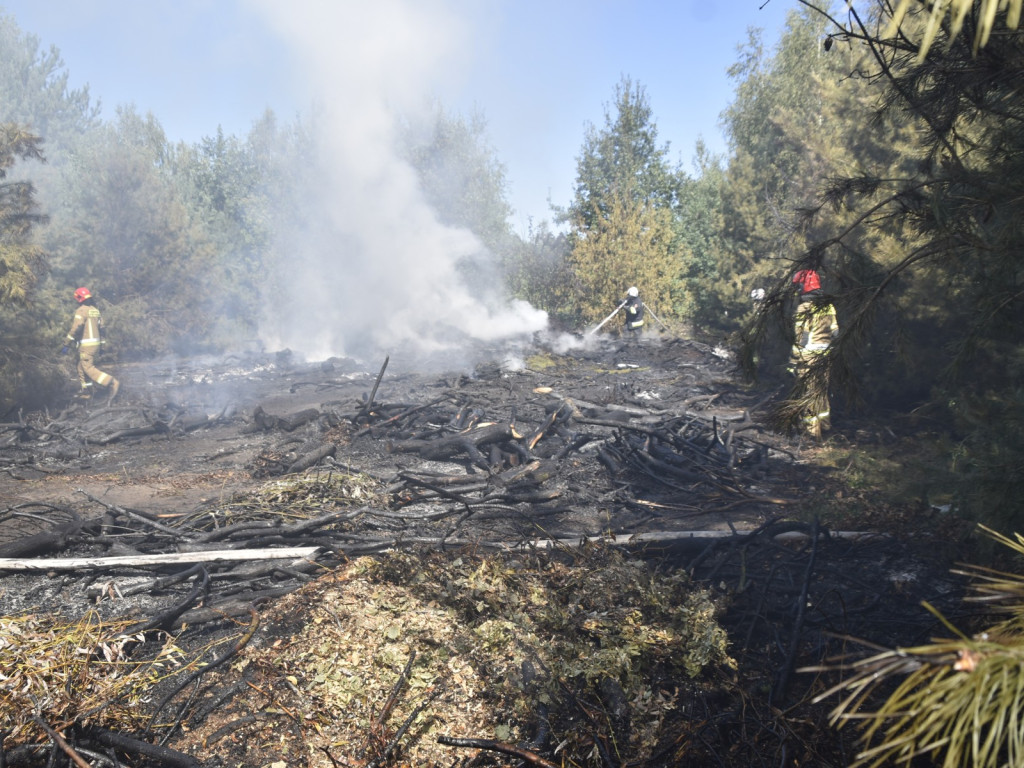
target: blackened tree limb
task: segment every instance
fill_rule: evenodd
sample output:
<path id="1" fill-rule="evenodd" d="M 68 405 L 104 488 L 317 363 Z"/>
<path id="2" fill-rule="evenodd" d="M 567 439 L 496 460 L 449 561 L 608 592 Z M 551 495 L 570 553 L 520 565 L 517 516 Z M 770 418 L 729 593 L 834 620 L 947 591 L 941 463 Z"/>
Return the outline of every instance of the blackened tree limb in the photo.
<path id="1" fill-rule="evenodd" d="M 381 730 L 391 714 L 399 699 L 399 694 L 404 687 L 409 677 L 410 672 L 416 656 L 415 651 L 412 651 L 408 660 L 402 672 L 394 684 L 390 693 L 375 722 L 375 727 L 371 729 L 371 739 L 373 734 Z M 370 745 L 366 744 L 359 754 L 360 759 L 364 756 Z M 388 750 L 384 750 L 386 755 Z"/>
<path id="2" fill-rule="evenodd" d="M 364 418 L 368 417 L 373 407 L 373 402 L 380 384 L 389 362 L 389 356 L 386 356 L 372 389 L 367 400 L 359 414 L 359 418 Z"/>
<path id="3" fill-rule="evenodd" d="M 352 520 L 364 513 L 368 508 L 361 507 L 355 510 L 338 510 L 307 520 L 300 521 L 288 526 L 279 526 L 276 521 L 248 521 L 212 530 L 195 537 L 191 543 L 193 545 L 207 544 L 243 536 L 247 538 L 255 532 L 263 533 L 271 531 L 285 538 L 300 536 L 341 520 Z M 182 550 L 187 550 L 189 546 L 183 546 Z"/>
<path id="4" fill-rule="evenodd" d="M 125 635 L 131 635 L 156 629 L 171 631 L 177 620 L 203 596 L 208 594 L 210 582 L 209 573 L 202 564 L 197 564 L 183 573 L 190 576 L 195 575 L 200 577 L 190 594 L 183 600 L 169 610 L 139 625 L 135 625 L 124 632 Z"/>
<path id="5" fill-rule="evenodd" d="M 561 768 L 558 764 L 549 761 L 532 751 L 510 744 L 490 739 L 458 738 L 443 736 L 437 736 L 437 742 L 443 745 L 479 749 L 493 751 L 522 759 L 542 768 Z"/>
<path id="6" fill-rule="evenodd" d="M 56 527 L 52 530 L 29 535 L 0 545 L 0 558 L 25 558 L 64 549 L 67 545 L 69 539 L 81 530 L 83 523 L 80 518 Z"/>
<path id="7" fill-rule="evenodd" d="M 157 760 L 162 764 L 176 768 L 198 768 L 200 762 L 191 756 L 179 751 L 97 727 L 90 727 L 84 731 L 83 735 L 101 745 L 130 754 L 142 755 Z"/>
<path id="8" fill-rule="evenodd" d="M 380 756 L 367 764 L 366 768 L 377 768 L 390 763 L 394 754 L 398 747 L 401 740 L 419 715 L 438 694 L 442 690 L 441 686 L 435 686 L 425 701 L 418 704 L 406 718 Z"/>
<path id="9" fill-rule="evenodd" d="M 61 735 L 38 716 L 33 716 L 33 720 L 42 729 L 58 748 L 62 750 L 78 768 L 91 768 L 90 764 L 81 757 Z"/>
<path id="10" fill-rule="evenodd" d="M 447 459 L 467 451 L 467 447 L 478 449 L 482 446 L 504 441 L 516 436 L 510 423 L 493 423 L 435 440 L 407 440 L 387 443 L 388 452 L 398 452 L 417 453 L 424 458 L 436 460 Z"/>
<path id="11" fill-rule="evenodd" d="M 806 567 L 801 591 L 796 608 L 796 614 L 787 655 L 771 697 L 772 703 L 782 703 L 788 691 L 789 679 L 792 672 L 799 647 L 808 595 L 814 570 L 818 548 L 819 532 L 819 520 L 815 518 L 811 530 L 811 550 Z"/>
<path id="12" fill-rule="evenodd" d="M 184 538 L 182 533 L 163 525 L 158 522 L 151 520 L 145 516 L 119 506 L 105 502 L 93 496 L 80 487 L 75 491 L 84 496 L 91 501 L 104 507 L 110 511 L 139 522 L 149 527 L 171 536 L 176 539 L 180 539 Z"/>
<path id="13" fill-rule="evenodd" d="M 192 682 L 219 666 L 240 652 L 251 640 L 255 634 L 260 624 L 260 618 L 254 606 L 250 604 L 249 609 L 251 617 L 250 626 L 242 636 L 225 652 L 208 664 L 192 672 L 177 684 L 161 701 L 152 714 L 146 729 L 147 733 L 151 731 L 157 717 L 168 703 Z"/>
<path id="14" fill-rule="evenodd" d="M 416 413 L 434 406 L 450 398 L 450 395 L 446 394 L 427 403 L 410 407 L 393 416 L 392 416 L 381 422 L 373 424 L 365 427 L 355 434 L 355 437 L 359 437 L 369 433 L 378 428 L 400 421 L 405 418 Z"/>

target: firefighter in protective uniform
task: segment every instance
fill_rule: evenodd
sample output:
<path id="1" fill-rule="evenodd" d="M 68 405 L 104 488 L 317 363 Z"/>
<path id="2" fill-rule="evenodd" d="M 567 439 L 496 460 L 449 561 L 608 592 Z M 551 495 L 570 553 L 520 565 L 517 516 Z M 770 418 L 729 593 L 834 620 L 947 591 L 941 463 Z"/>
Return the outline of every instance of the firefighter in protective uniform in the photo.
<path id="1" fill-rule="evenodd" d="M 644 305 L 639 296 L 638 288 L 633 286 L 628 289 L 626 298 L 623 303 L 624 315 L 624 330 L 628 336 L 634 337 L 638 337 L 642 334 L 644 322 Z"/>
<path id="2" fill-rule="evenodd" d="M 103 325 L 100 311 L 95 305 L 89 288 L 81 287 L 74 292 L 74 296 L 79 305 L 73 316 L 71 327 L 67 335 L 61 353 L 66 355 L 72 345 L 77 345 L 79 354 L 77 369 L 80 386 L 79 399 L 91 399 L 94 383 L 107 388 L 109 394 L 108 402 L 115 397 L 119 389 L 119 382 L 109 374 L 100 370 L 95 366 L 94 359 L 101 346 L 101 330 Z"/>
<path id="3" fill-rule="evenodd" d="M 795 313 L 794 344 L 792 350 L 789 370 L 802 380 L 810 404 L 802 416 L 803 425 L 812 436 L 818 438 L 831 427 L 827 370 L 816 370 L 814 377 L 806 376 L 812 363 L 827 351 L 832 341 L 839 334 L 835 308 L 830 302 L 823 300 L 819 275 L 813 270 L 800 270 L 793 276 L 793 284 L 799 295 L 799 303 Z"/>

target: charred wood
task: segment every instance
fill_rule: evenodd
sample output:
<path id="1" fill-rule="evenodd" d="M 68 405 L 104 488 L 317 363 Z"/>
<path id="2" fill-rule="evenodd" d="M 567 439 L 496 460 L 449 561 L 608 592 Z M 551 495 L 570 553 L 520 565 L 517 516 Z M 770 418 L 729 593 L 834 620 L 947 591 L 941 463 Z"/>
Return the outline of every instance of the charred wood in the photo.
<path id="1" fill-rule="evenodd" d="M 152 759 L 163 765 L 173 768 L 199 768 L 200 762 L 189 755 L 163 746 L 157 745 L 119 733 L 96 727 L 88 727 L 83 732 L 84 737 L 99 744 L 129 755 L 138 755 Z"/>
<path id="2" fill-rule="evenodd" d="M 422 440 L 388 441 L 387 448 L 389 452 L 402 452 L 417 453 L 423 458 L 437 460 L 451 458 L 462 453 L 473 453 L 482 458 L 479 448 L 517 436 L 510 424 L 494 423 L 431 441 Z"/>
<path id="3" fill-rule="evenodd" d="M 131 635 L 158 629 L 170 632 L 180 617 L 200 600 L 208 594 L 210 585 L 210 579 L 208 571 L 201 565 L 197 565 L 183 573 L 197 576 L 197 583 L 189 595 L 183 600 L 166 611 L 142 623 L 128 629 L 124 634 Z"/>
<path id="4" fill-rule="evenodd" d="M 807 604 L 807 599 L 818 551 L 819 535 L 819 524 L 816 518 L 810 532 L 810 555 L 807 561 L 802 583 L 800 594 L 795 607 L 795 616 L 791 633 L 789 647 L 782 667 L 779 672 L 770 700 L 780 704 L 785 701 L 789 688 L 789 680 L 794 668 L 798 647 L 802 639 L 802 633 Z"/>
<path id="5" fill-rule="evenodd" d="M 208 664 L 183 677 L 164 698 L 157 705 L 150 717 L 146 732 L 152 732 L 156 720 L 168 703 L 187 687 L 204 675 L 221 665 L 241 651 L 253 638 L 260 624 L 260 618 L 253 601 L 248 607 L 250 614 L 250 624 L 248 628 L 231 647 Z M 180 720 L 173 723 L 173 728 L 180 727 Z"/>
<path id="6" fill-rule="evenodd" d="M 493 751 L 524 760 L 541 768 L 559 768 L 559 764 L 547 760 L 536 753 L 525 748 L 491 739 L 475 738 L 457 738 L 445 736 L 437 736 L 438 743 L 450 746 L 469 748 Z"/>
<path id="7" fill-rule="evenodd" d="M 282 716 L 277 714 L 272 714 L 267 712 L 249 713 L 248 714 L 227 723 L 213 733 L 204 741 L 207 746 L 215 744 L 222 739 L 241 728 L 261 720 L 266 720 Z"/>
<path id="8" fill-rule="evenodd" d="M 143 593 L 156 594 L 183 582 L 204 571 L 204 565 L 196 564 L 191 567 L 169 576 L 146 580 L 130 586 L 117 584 L 111 581 L 107 581 L 90 587 L 86 590 L 86 596 L 94 600 L 98 600 L 112 592 L 116 593 L 121 598 Z"/>
<path id="9" fill-rule="evenodd" d="M 289 432 L 319 418 L 321 414 L 318 409 L 306 409 L 287 417 L 280 417 L 268 413 L 260 406 L 256 406 L 253 412 L 251 425 L 245 431 L 251 432 L 268 431 L 278 429 Z"/>
<path id="10" fill-rule="evenodd" d="M 110 504 L 99 499 L 80 488 L 75 491 L 91 501 L 104 507 L 115 514 L 132 519 L 148 527 L 168 535 L 174 539 L 179 539 L 183 538 L 182 533 L 173 529 L 167 527 L 145 515 L 116 505 Z"/>
<path id="11" fill-rule="evenodd" d="M 400 412 L 381 421 L 365 427 L 356 433 L 356 437 L 362 436 L 371 433 L 376 430 L 398 422 L 409 417 L 434 406 L 450 398 L 447 394 L 434 400 L 424 404 L 413 406 L 406 406 Z M 355 421 L 355 416 L 350 420 Z"/>
<path id="12" fill-rule="evenodd" d="M 7 559 L 32 557 L 41 554 L 60 551 L 66 548 L 70 539 L 77 535 L 85 523 L 77 515 L 72 520 L 52 527 L 50 530 L 23 537 L 0 545 L 0 558 Z"/>
<path id="13" fill-rule="evenodd" d="M 82 758 L 72 746 L 65 740 L 63 736 L 51 727 L 40 717 L 37 715 L 31 718 L 47 735 L 56 747 L 65 753 L 72 763 L 79 768 L 91 768 L 90 764 Z"/>
<path id="14" fill-rule="evenodd" d="M 327 443 L 317 449 L 309 452 L 301 456 L 287 468 L 286 473 L 291 474 L 298 473 L 317 465 L 327 457 L 334 455 L 337 447 L 334 443 Z"/>
<path id="15" fill-rule="evenodd" d="M 346 508 L 332 511 L 314 518 L 298 521 L 289 525 L 281 525 L 280 520 L 251 520 L 228 526 L 221 527 L 195 537 L 181 547 L 190 546 L 194 547 L 243 535 L 247 537 L 251 533 L 260 533 L 271 530 L 283 538 L 296 537 L 316 531 L 326 526 L 342 521 L 347 521 L 355 519 L 366 511 L 365 506 L 354 510 Z"/>
<path id="16" fill-rule="evenodd" d="M 254 603 L 265 600 L 278 598 L 291 593 L 300 585 L 295 585 L 258 590 L 246 593 L 236 599 L 224 600 L 214 603 L 209 606 L 188 611 L 180 617 L 175 629 L 181 628 L 187 625 L 193 626 L 222 621 L 245 615 L 249 613 Z"/>
<path id="17" fill-rule="evenodd" d="M 357 421 L 363 420 L 368 417 L 374 405 L 374 401 L 377 391 L 388 365 L 390 357 L 386 356 L 376 379 L 373 387 L 363 407 L 357 417 Z"/>
<path id="18" fill-rule="evenodd" d="M 239 693 L 247 689 L 248 685 L 248 675 L 244 675 L 242 679 L 214 695 L 195 713 L 191 719 L 193 725 L 201 723 L 215 711 Z"/>

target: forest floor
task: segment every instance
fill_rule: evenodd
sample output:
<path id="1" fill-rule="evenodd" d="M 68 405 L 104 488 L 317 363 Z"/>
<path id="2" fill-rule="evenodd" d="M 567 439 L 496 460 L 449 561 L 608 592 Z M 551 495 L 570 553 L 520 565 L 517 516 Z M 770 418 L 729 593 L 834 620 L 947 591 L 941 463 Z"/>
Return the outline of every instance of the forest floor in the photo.
<path id="1" fill-rule="evenodd" d="M 836 648 L 826 637 L 857 637 L 887 645 L 920 642 L 937 628 L 921 600 L 954 610 L 963 587 L 948 569 L 961 554 L 965 527 L 922 498 L 894 498 L 894 489 L 872 487 L 852 453 L 862 446 L 898 469 L 905 446 L 891 430 L 840 419 L 824 444 L 776 433 L 768 423 L 778 393 L 744 385 L 727 353 L 695 341 L 654 336 L 632 343 L 606 337 L 568 345 L 539 342 L 464 372 L 417 373 L 396 357 L 364 366 L 343 358 L 310 364 L 279 355 L 116 366 L 123 388 L 114 403 L 71 404 L 58 413 L 29 414 L 6 426 L 0 458 L 0 554 L 30 560 L 44 556 L 95 558 L 197 549 L 245 526 L 264 531 L 235 545 L 279 546 L 264 534 L 330 512 L 331 522 L 297 542 L 320 546 L 313 559 L 255 577 L 241 598 L 224 584 L 244 581 L 230 568 L 214 579 L 203 604 L 175 618 L 175 644 L 209 660 L 244 633 L 247 647 L 201 681 L 164 727 L 163 744 L 206 765 L 517 765 L 500 747 L 514 742 L 534 764 L 645 765 L 779 764 L 771 755 L 829 765 L 845 765 L 852 739 L 827 725 L 827 704 L 810 703 L 825 683 L 798 671 Z M 563 671 L 552 666 L 553 640 L 531 643 L 543 612 L 574 589 L 604 593 L 577 624 L 565 618 L 594 595 L 565 604 L 564 634 L 582 633 L 604 648 L 598 616 L 620 627 L 653 584 L 628 569 L 634 557 L 660 578 L 677 572 L 718 606 L 713 612 L 728 634 L 728 656 L 705 647 L 704 670 L 691 677 L 656 651 L 667 639 L 638 641 L 646 665 Z M 77 569 L 0 570 L 0 616 L 49 613 L 73 622 L 94 609 L 108 622 L 152 617 L 183 598 L 162 583 L 128 596 L 128 587 L 152 577 L 152 569 L 89 564 Z M 437 450 L 444 438 L 494 429 L 504 424 L 501 439 Z M 156 712 L 146 728 L 122 712 L 105 723 L 151 739 Z M 461 747 L 437 743 L 440 731 L 477 738 Z M 157 696 L 138 696 L 138 709 L 152 711 Z M 557 705 L 536 678 L 560 687 Z M 545 574 L 545 584 L 525 581 L 527 570 Z M 328 669 L 345 668 L 344 686 Z M 533 560 L 552 547 L 559 556 Z"/>

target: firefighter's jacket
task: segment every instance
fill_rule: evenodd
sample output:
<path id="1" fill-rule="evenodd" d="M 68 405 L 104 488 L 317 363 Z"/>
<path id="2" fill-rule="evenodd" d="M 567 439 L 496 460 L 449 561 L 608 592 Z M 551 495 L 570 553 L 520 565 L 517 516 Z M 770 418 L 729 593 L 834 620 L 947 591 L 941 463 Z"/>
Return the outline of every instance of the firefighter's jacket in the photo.
<path id="1" fill-rule="evenodd" d="M 643 317 L 644 313 L 644 306 L 639 297 L 633 296 L 629 296 L 626 300 L 624 308 L 625 312 L 625 327 L 628 329 L 634 329 L 642 327 L 644 323 Z"/>
<path id="2" fill-rule="evenodd" d="M 97 347 L 101 342 L 102 319 L 99 309 L 89 303 L 83 303 L 77 309 L 74 314 L 71 327 L 66 338 L 71 342 L 76 342 L 82 347 Z"/>
<path id="3" fill-rule="evenodd" d="M 791 359 L 794 365 L 805 364 L 828 348 L 832 340 L 838 332 L 838 325 L 834 306 L 830 302 L 817 303 L 810 299 L 803 299 L 797 309 L 795 315 L 795 336 Z"/>

